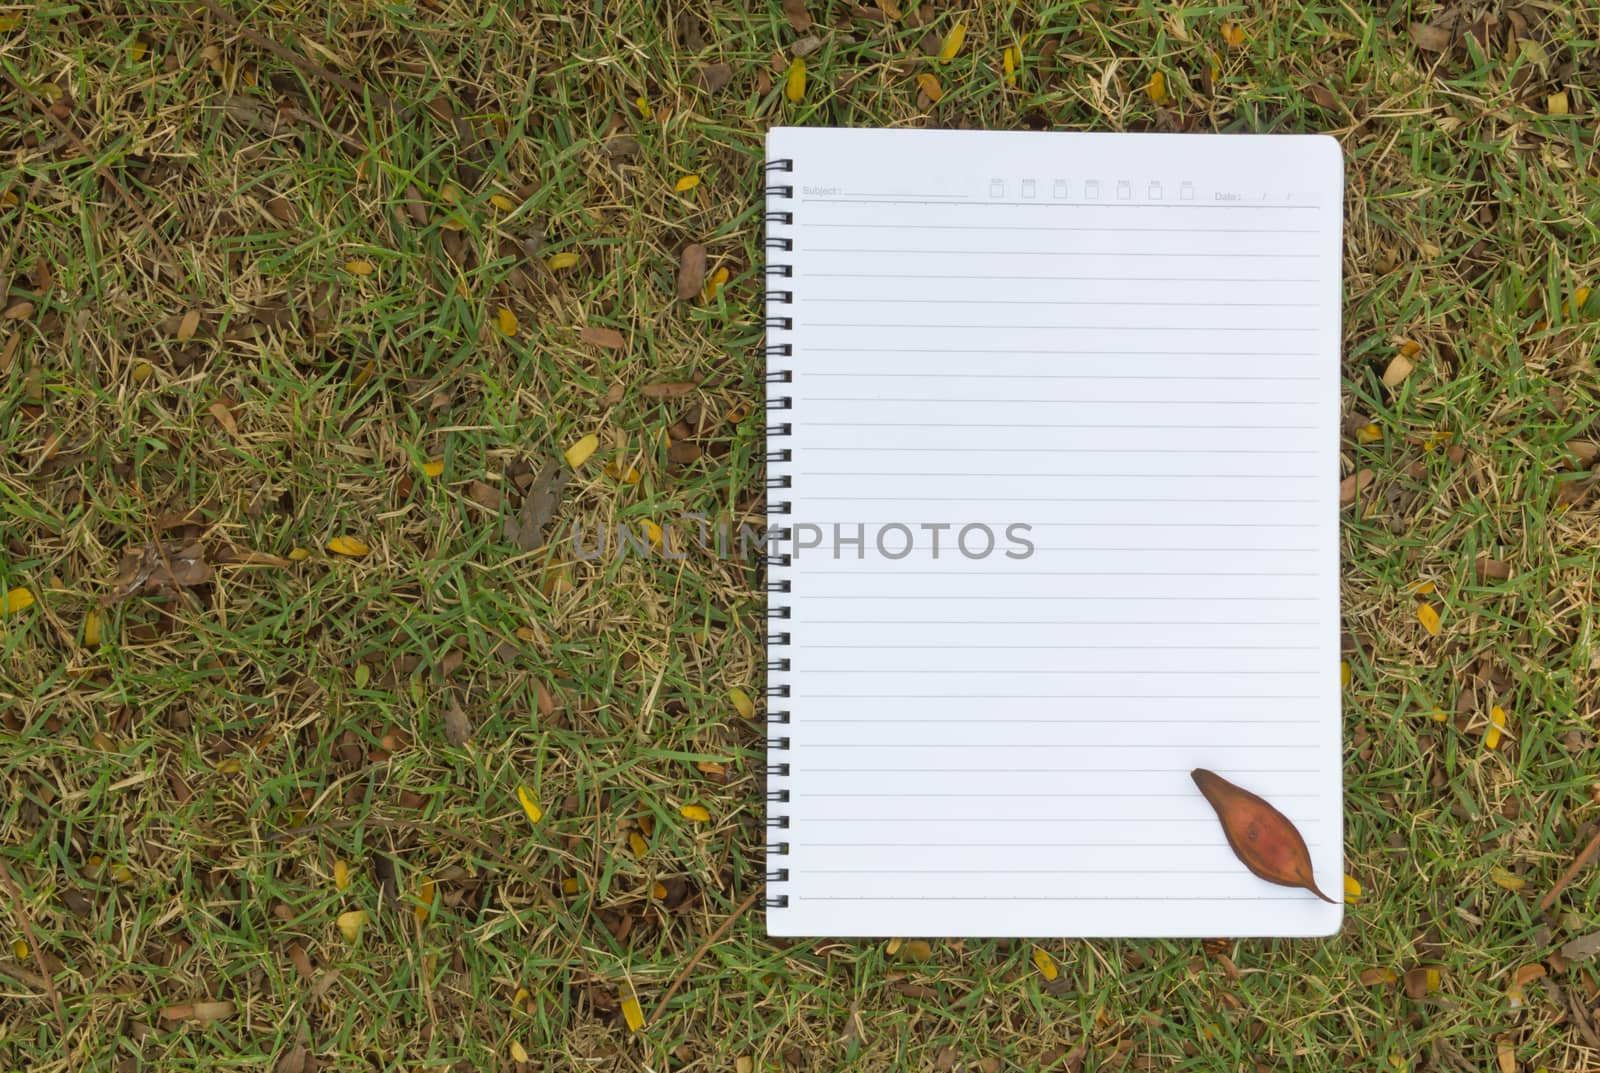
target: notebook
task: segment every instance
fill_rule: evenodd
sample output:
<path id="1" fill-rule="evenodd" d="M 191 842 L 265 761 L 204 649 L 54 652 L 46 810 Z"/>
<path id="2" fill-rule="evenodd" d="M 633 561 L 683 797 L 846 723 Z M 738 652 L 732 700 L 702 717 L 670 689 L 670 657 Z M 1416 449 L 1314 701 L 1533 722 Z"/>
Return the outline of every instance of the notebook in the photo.
<path id="1" fill-rule="evenodd" d="M 766 145 L 766 320 L 768 560 L 768 933 L 781 936 L 1318 936 L 1338 930 L 1342 907 L 1254 877 L 1238 862 L 1189 772 L 1206 767 L 1275 804 L 1305 836 L 1321 888 L 1337 893 L 1342 881 L 1337 529 L 1342 163 L 1337 142 L 1325 137 L 798 129 L 771 130 Z"/>

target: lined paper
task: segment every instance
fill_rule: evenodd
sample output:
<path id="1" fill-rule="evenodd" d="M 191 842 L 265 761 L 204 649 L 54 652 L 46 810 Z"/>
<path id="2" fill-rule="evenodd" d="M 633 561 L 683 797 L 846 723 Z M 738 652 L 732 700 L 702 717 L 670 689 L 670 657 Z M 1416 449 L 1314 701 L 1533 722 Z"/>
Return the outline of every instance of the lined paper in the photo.
<path id="1" fill-rule="evenodd" d="M 1336 499 L 1342 170 L 1336 142 L 1320 137 L 1116 135 L 785 129 L 769 133 L 767 160 L 793 160 L 767 205 L 794 222 L 769 224 L 770 264 L 794 266 L 767 312 L 793 326 L 769 326 L 769 371 L 793 373 L 769 392 L 793 400 L 768 448 L 792 454 L 769 468 L 792 485 L 769 496 L 799 540 L 769 580 L 786 583 L 785 670 L 770 673 L 771 708 L 788 711 L 786 776 L 769 778 L 787 827 L 768 925 L 772 935 L 1299 936 L 1336 932 L 1342 909 L 1253 877 L 1239 865 L 1188 772 L 1205 766 L 1273 801 L 1306 835 L 1321 886 L 1337 891 L 1342 876 Z"/>

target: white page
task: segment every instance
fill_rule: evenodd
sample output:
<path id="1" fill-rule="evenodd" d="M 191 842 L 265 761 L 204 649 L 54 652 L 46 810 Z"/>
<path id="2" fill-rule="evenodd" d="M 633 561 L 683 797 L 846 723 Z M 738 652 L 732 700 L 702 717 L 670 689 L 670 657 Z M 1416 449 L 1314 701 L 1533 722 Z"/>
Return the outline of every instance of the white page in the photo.
<path id="1" fill-rule="evenodd" d="M 1251 876 L 1234 857 L 1189 771 L 1204 766 L 1272 801 L 1306 836 L 1320 886 L 1337 899 L 1342 889 L 1337 518 L 1342 163 L 1332 138 L 784 129 L 768 134 L 768 212 L 769 266 L 769 318 L 771 374 L 793 373 L 769 388 L 769 426 L 792 425 L 769 439 L 769 475 L 793 486 L 768 492 L 771 522 L 821 540 L 768 572 L 789 644 L 774 646 L 770 709 L 791 713 L 768 760 L 790 772 L 771 775 L 773 847 L 768 926 L 772 935 L 1307 936 L 1336 932 L 1343 908 Z M 998 541 L 991 555 L 967 558 L 951 542 L 967 524 L 987 525 Z M 916 544 L 904 559 L 881 555 L 874 537 L 888 523 L 906 524 Z M 1028 525 L 1029 556 L 1007 538 L 1011 524 Z M 950 524 L 935 558 L 926 525 Z M 834 524 L 866 545 L 834 547 Z M 898 554 L 907 538 L 889 529 L 885 548 Z"/>

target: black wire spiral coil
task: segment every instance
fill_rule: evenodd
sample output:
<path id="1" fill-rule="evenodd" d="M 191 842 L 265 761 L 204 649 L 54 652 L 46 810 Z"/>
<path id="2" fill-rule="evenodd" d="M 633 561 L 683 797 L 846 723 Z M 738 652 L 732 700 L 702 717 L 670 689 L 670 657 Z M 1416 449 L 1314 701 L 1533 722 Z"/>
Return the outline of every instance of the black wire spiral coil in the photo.
<path id="1" fill-rule="evenodd" d="M 774 313 L 775 307 L 793 305 L 795 293 L 783 285 L 770 283 L 764 295 L 766 342 L 761 348 L 765 371 L 768 446 L 765 457 L 768 470 L 765 486 L 769 493 L 793 488 L 793 474 L 778 469 L 793 462 L 793 449 L 772 447 L 772 440 L 793 435 L 792 422 L 773 423 L 773 414 L 793 411 L 793 396 L 774 393 L 774 386 L 794 383 L 793 369 L 773 367 L 775 359 L 793 357 L 793 344 L 779 339 L 794 328 L 793 317 Z M 771 624 L 791 619 L 791 607 L 773 598 L 791 593 L 791 580 L 770 578 L 770 568 L 786 568 L 792 564 L 792 554 L 778 551 L 769 544 L 765 562 L 769 569 L 767 619 L 767 726 L 788 727 L 792 714 L 785 708 L 774 708 L 772 702 L 790 697 L 789 684 L 772 685 L 770 675 L 791 672 L 791 658 L 773 655 L 773 650 L 790 646 L 792 634 Z M 775 207 L 774 202 L 792 202 L 794 186 L 774 181 L 773 176 L 793 172 L 793 159 L 776 159 L 763 166 L 766 234 L 764 245 L 770 259 L 763 273 L 768 280 L 787 280 L 793 278 L 793 265 L 770 263 L 773 252 L 793 252 L 794 239 L 773 233 L 773 228 L 794 225 L 794 211 L 788 207 Z M 763 771 L 768 778 L 787 779 L 792 771 L 790 763 L 774 757 L 790 750 L 790 737 L 770 731 L 765 741 L 767 760 Z M 788 788 L 767 790 L 767 830 L 789 830 L 790 815 L 774 807 L 790 803 Z M 788 908 L 789 895 L 771 892 L 771 886 L 790 881 L 790 868 L 769 865 L 764 878 L 770 890 L 764 901 L 768 908 Z M 769 839 L 765 849 L 768 860 L 789 855 L 789 842 Z M 768 501 L 768 516 L 792 514 L 791 500 Z M 769 534 L 779 545 L 792 538 L 792 529 L 784 527 Z"/>

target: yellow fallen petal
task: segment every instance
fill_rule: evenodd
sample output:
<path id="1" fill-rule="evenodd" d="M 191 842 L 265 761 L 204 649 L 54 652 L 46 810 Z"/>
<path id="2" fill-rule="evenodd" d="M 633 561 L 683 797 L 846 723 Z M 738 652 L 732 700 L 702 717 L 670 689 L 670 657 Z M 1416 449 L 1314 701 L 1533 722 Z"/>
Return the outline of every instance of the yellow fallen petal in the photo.
<path id="1" fill-rule="evenodd" d="M 21 939 L 15 939 L 12 945 L 12 951 L 17 961 L 22 961 L 28 957 L 30 953 L 30 948 L 27 942 Z"/>
<path id="2" fill-rule="evenodd" d="M 707 278 L 702 290 L 702 300 L 708 303 L 714 301 L 731 276 L 727 267 L 720 267 Z"/>
<path id="3" fill-rule="evenodd" d="M 905 940 L 901 937 L 891 937 L 887 942 L 885 946 L 885 951 L 887 955 L 892 956 L 898 953 Z"/>
<path id="4" fill-rule="evenodd" d="M 301 547 L 295 547 L 290 550 L 287 556 L 291 561 L 298 562 L 306 561 L 310 557 L 310 553 L 308 549 Z"/>
<path id="5" fill-rule="evenodd" d="M 564 452 L 564 456 L 569 466 L 575 469 L 579 467 L 592 456 L 598 447 L 599 441 L 597 434 L 588 434 L 576 441 Z"/>
<path id="6" fill-rule="evenodd" d="M 436 897 L 436 884 L 431 878 L 424 877 L 419 886 L 418 903 L 414 908 L 414 917 L 419 924 L 425 923 L 431 913 Z"/>
<path id="7" fill-rule="evenodd" d="M 932 958 L 932 947 L 926 940 L 911 940 L 905 944 L 902 952 L 908 960 L 919 962 L 926 962 Z"/>
<path id="8" fill-rule="evenodd" d="M 1004 79 L 1009 83 L 1015 83 L 1018 54 L 1018 50 L 1012 47 L 1008 47 L 1004 49 L 1002 61 Z"/>
<path id="9" fill-rule="evenodd" d="M 421 468 L 424 476 L 431 479 L 440 477 L 444 471 L 444 461 L 439 458 L 435 458 L 424 463 Z"/>
<path id="10" fill-rule="evenodd" d="M 607 462 L 604 467 L 604 472 L 609 476 L 627 485 L 636 485 L 642 477 L 636 467 L 628 466 L 625 471 L 617 461 L 613 460 Z"/>
<path id="11" fill-rule="evenodd" d="M 374 267 L 371 262 L 357 259 L 345 262 L 344 269 L 351 274 L 364 277 L 369 276 L 373 273 Z"/>
<path id="12" fill-rule="evenodd" d="M 579 260 L 578 256 L 575 252 L 567 251 L 552 255 L 546 262 L 548 268 L 554 272 L 575 266 Z"/>
<path id="13" fill-rule="evenodd" d="M 526 785 L 518 785 L 516 795 L 521 806 L 531 823 L 537 824 L 542 820 L 543 812 L 536 796 Z"/>
<path id="14" fill-rule="evenodd" d="M 1380 426 L 1374 423 L 1370 423 L 1358 429 L 1356 436 L 1357 442 L 1364 444 L 1378 442 L 1383 439 L 1383 432 Z"/>
<path id="15" fill-rule="evenodd" d="M 1427 992 L 1437 991 L 1441 985 L 1442 981 L 1442 976 L 1440 970 L 1433 968 L 1429 968 L 1425 970 L 1424 978 Z"/>
<path id="16" fill-rule="evenodd" d="M 943 40 L 938 55 L 939 62 L 948 62 L 956 56 L 963 45 L 966 34 L 966 28 L 964 22 L 957 21 L 950 29 Z"/>
<path id="17" fill-rule="evenodd" d="M 509 1053 L 513 1060 L 519 1063 L 525 1063 L 529 1061 L 529 1057 L 528 1053 L 522 1045 L 517 1040 L 512 1040 L 509 1045 Z"/>
<path id="18" fill-rule="evenodd" d="M 648 120 L 653 118 L 653 109 L 645 97 L 641 95 L 637 97 L 635 103 L 641 117 Z"/>
<path id="19" fill-rule="evenodd" d="M 1346 873 L 1344 877 L 1344 899 L 1347 904 L 1357 904 L 1361 899 L 1363 892 L 1360 882 Z"/>
<path id="20" fill-rule="evenodd" d="M 678 179 L 673 187 L 675 191 L 681 193 L 691 190 L 698 186 L 701 180 L 699 174 L 686 174 Z"/>
<path id="21" fill-rule="evenodd" d="M 508 197 L 502 194 L 497 193 L 489 196 L 489 201 L 492 206 L 504 212 L 511 212 L 515 210 L 516 206 L 514 202 Z"/>
<path id="22" fill-rule="evenodd" d="M 1053 957 L 1041 948 L 1035 947 L 1032 953 L 1032 960 L 1039 971 L 1047 981 L 1055 981 L 1059 975 L 1059 968 Z"/>
<path id="23" fill-rule="evenodd" d="M 924 72 L 916 76 L 916 81 L 923 94 L 927 96 L 928 100 L 933 103 L 937 103 L 942 100 L 943 90 L 938 78 L 930 72 Z"/>
<path id="24" fill-rule="evenodd" d="M 1169 99 L 1166 76 L 1163 72 L 1158 70 L 1152 74 L 1146 88 L 1147 94 L 1154 104 L 1165 104 Z"/>
<path id="25" fill-rule="evenodd" d="M 338 555 L 357 558 L 366 556 L 370 551 L 370 547 L 364 541 L 349 535 L 341 535 L 333 538 L 328 542 L 327 549 L 331 552 Z"/>
<path id="26" fill-rule="evenodd" d="M 1348 661 L 1341 661 L 1340 666 L 1341 688 L 1348 688 L 1352 681 L 1352 672 Z"/>
<path id="27" fill-rule="evenodd" d="M 1564 90 L 1547 96 L 1547 111 L 1550 116 L 1564 116 L 1570 114 L 1570 107 L 1568 95 Z"/>
<path id="28" fill-rule="evenodd" d="M 1490 870 L 1490 878 L 1495 884 L 1509 891 L 1516 892 L 1526 888 L 1527 879 L 1516 875 L 1501 867 L 1495 867 Z"/>
<path id="29" fill-rule="evenodd" d="M 1441 627 L 1441 620 L 1438 612 L 1431 604 L 1421 603 L 1417 605 L 1416 614 L 1419 621 L 1430 635 L 1439 635 Z"/>
<path id="30" fill-rule="evenodd" d="M 506 307 L 502 307 L 497 310 L 496 317 L 496 324 L 499 331 L 506 336 L 515 336 L 519 329 L 519 321 L 513 311 Z"/>
<path id="31" fill-rule="evenodd" d="M 531 993 L 528 988 L 522 987 L 517 990 L 513 998 L 512 1004 L 514 1008 L 524 1009 L 524 1004 L 530 1002 L 532 997 Z"/>
<path id="32" fill-rule="evenodd" d="M 1592 291 L 1590 287 L 1583 286 L 1576 289 L 1569 304 L 1569 315 L 1576 315 L 1582 312 L 1590 298 Z"/>
<path id="33" fill-rule="evenodd" d="M 681 815 L 694 822 L 709 822 L 711 818 L 710 812 L 701 805 L 693 804 L 687 804 L 680 808 Z"/>
<path id="34" fill-rule="evenodd" d="M 578 880 L 572 877 L 568 877 L 561 880 L 561 889 L 563 894 L 569 896 L 577 894 L 580 888 Z"/>
<path id="35" fill-rule="evenodd" d="M 1231 48 L 1241 47 L 1245 41 L 1245 32 L 1243 27 L 1239 22 L 1229 20 L 1222 24 L 1222 35 L 1227 45 Z"/>
<path id="36" fill-rule="evenodd" d="M 648 851 L 648 844 L 642 835 L 637 832 L 631 832 L 628 839 L 629 845 L 632 852 L 636 858 L 643 858 Z"/>
<path id="37" fill-rule="evenodd" d="M 35 599 L 31 591 L 23 586 L 6 591 L 3 601 L 0 601 L 0 616 L 19 612 L 26 609 L 35 603 Z"/>
<path id="38" fill-rule="evenodd" d="M 806 87 L 806 65 L 802 58 L 796 57 L 791 63 L 786 74 L 784 92 L 786 99 L 793 103 L 798 103 L 803 99 Z"/>
<path id="39" fill-rule="evenodd" d="M 99 647 L 102 639 L 101 618 L 98 611 L 92 609 L 86 612 L 82 636 L 82 643 L 85 648 L 93 649 Z"/>
<path id="40" fill-rule="evenodd" d="M 348 889 L 351 883 L 351 873 L 347 861 L 340 859 L 334 862 L 333 871 L 333 879 L 336 890 L 341 891 Z"/>
<path id="41" fill-rule="evenodd" d="M 1507 715 L 1500 706 L 1493 706 L 1490 713 L 1490 725 L 1485 735 L 1484 744 L 1490 750 L 1496 749 L 1501 742 L 1503 729 L 1507 726 Z"/>
<path id="42" fill-rule="evenodd" d="M 661 883 L 657 882 L 652 885 L 652 898 L 655 900 L 665 900 L 669 892 L 666 886 Z"/>
<path id="43" fill-rule="evenodd" d="M 630 1031 L 637 1032 L 644 1027 L 644 1019 L 640 1003 L 630 987 L 620 994 L 622 1009 L 626 1023 Z"/>
<path id="44" fill-rule="evenodd" d="M 143 39 L 136 38 L 128 45 L 128 55 L 130 60 L 135 63 L 139 63 L 145 58 L 149 51 L 149 46 Z"/>
<path id="45" fill-rule="evenodd" d="M 338 927 L 348 942 L 353 943 L 357 942 L 368 917 L 367 911 L 361 910 L 354 910 L 340 914 L 336 921 Z"/>
<path id="46" fill-rule="evenodd" d="M 729 697 L 739 715 L 746 719 L 754 719 L 756 714 L 755 706 L 750 696 L 742 689 L 736 687 L 729 690 Z"/>
<path id="47" fill-rule="evenodd" d="M 641 523 L 641 527 L 652 546 L 661 547 L 664 539 L 664 534 L 660 525 L 649 519 L 644 519 Z"/>
<path id="48" fill-rule="evenodd" d="M 132 883 L 134 879 L 134 873 L 126 865 L 118 864 L 113 867 L 111 871 L 111 875 L 114 881 L 120 884 L 126 885 Z"/>
<path id="49" fill-rule="evenodd" d="M 1448 721 L 1448 713 L 1442 708 L 1434 707 L 1430 713 L 1430 717 L 1433 721 L 1442 723 Z"/>
<path id="50" fill-rule="evenodd" d="M 1433 595 L 1437 590 L 1436 582 L 1431 581 L 1420 581 L 1412 583 L 1409 587 L 1409 591 L 1414 595 Z"/>

